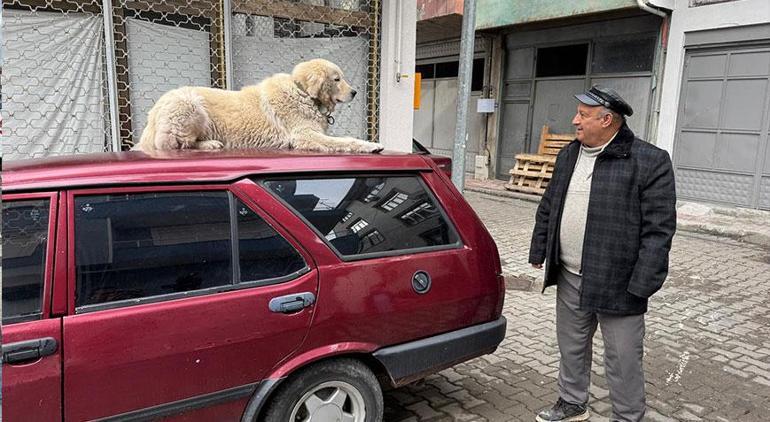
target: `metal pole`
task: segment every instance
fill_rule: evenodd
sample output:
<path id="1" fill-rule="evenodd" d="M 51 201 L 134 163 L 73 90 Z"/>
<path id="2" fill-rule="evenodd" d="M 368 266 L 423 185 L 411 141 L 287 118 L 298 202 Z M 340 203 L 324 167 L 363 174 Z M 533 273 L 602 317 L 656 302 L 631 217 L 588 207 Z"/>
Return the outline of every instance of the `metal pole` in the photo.
<path id="1" fill-rule="evenodd" d="M 458 79 L 459 87 L 457 107 L 457 123 L 454 140 L 452 170 L 452 181 L 461 193 L 463 189 L 465 176 L 465 154 L 467 139 L 467 116 L 470 94 L 475 35 L 475 0 L 464 0 L 461 42 Z"/>
<path id="2" fill-rule="evenodd" d="M 231 28 L 232 9 L 231 0 L 223 0 L 223 30 L 224 28 L 223 40 L 225 60 L 225 88 L 229 90 L 234 90 L 232 75 L 232 47 Z"/>
<path id="3" fill-rule="evenodd" d="M 114 38 L 114 33 L 113 12 L 111 0 L 102 0 L 102 6 L 104 29 L 104 37 L 107 77 L 107 87 L 109 103 L 110 123 L 111 128 L 112 148 L 113 152 L 121 151 L 121 143 L 119 127 L 119 112 L 117 102 L 116 60 L 114 51 L 115 47 Z"/>

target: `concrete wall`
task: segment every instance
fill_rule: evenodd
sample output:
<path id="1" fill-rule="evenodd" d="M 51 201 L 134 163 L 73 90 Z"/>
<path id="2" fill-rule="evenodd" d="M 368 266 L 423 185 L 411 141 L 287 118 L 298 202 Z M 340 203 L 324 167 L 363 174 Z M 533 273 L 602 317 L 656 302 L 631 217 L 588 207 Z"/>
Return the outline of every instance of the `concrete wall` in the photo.
<path id="1" fill-rule="evenodd" d="M 657 145 L 666 150 L 673 155 L 673 150 L 680 96 L 685 54 L 684 46 L 686 33 L 696 31 L 760 24 L 770 22 L 770 0 L 744 0 L 694 7 L 690 7 L 690 0 L 676 0 L 675 9 L 672 14 L 671 22 L 662 88 L 657 137 Z"/>
<path id="2" fill-rule="evenodd" d="M 476 16 L 476 29 L 489 29 L 506 26 L 590 14 L 633 8 L 638 8 L 635 0 L 575 0 L 565 1 L 543 0 L 478 0 Z"/>
<path id="3" fill-rule="evenodd" d="M 380 70 L 379 142 L 388 150 L 411 152 L 412 148 L 414 79 L 416 40 L 416 0 L 393 0 L 383 2 L 382 11 L 381 59 Z M 397 82 L 396 77 L 400 60 L 400 73 L 409 75 Z M 400 54 L 398 51 L 400 42 Z"/>

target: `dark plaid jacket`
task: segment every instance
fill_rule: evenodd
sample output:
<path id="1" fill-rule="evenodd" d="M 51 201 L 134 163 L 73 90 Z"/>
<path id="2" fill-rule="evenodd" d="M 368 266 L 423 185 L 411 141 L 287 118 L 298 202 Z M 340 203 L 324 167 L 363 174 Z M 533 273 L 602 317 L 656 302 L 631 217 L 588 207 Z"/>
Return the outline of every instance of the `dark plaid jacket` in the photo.
<path id="1" fill-rule="evenodd" d="M 659 289 L 667 276 L 669 252 L 676 225 L 676 200 L 673 168 L 668 153 L 635 137 L 632 131 L 624 124 L 615 138 L 597 158 L 593 173 L 583 249 L 580 305 L 583 310 L 609 314 L 628 315 L 646 312 L 648 298 Z M 559 270 L 559 236 L 561 216 L 568 186 L 580 151 L 580 143 L 576 140 L 565 147 L 558 155 L 552 179 L 538 207 L 528 262 L 535 264 L 546 263 L 544 288 L 556 284 Z"/>

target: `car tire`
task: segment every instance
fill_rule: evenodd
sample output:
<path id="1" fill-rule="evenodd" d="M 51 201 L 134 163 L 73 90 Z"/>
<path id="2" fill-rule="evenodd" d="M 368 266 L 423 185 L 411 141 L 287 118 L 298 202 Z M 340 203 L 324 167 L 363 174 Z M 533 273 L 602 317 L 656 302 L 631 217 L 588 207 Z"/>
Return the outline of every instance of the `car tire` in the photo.
<path id="1" fill-rule="evenodd" d="M 380 385 L 372 371 L 359 361 L 352 359 L 339 359 L 319 363 L 302 370 L 288 378 L 279 388 L 268 404 L 264 414 L 264 420 L 268 422 L 292 422 L 296 421 L 321 422 L 333 421 L 368 422 L 381 422 L 383 418 L 383 395 Z"/>

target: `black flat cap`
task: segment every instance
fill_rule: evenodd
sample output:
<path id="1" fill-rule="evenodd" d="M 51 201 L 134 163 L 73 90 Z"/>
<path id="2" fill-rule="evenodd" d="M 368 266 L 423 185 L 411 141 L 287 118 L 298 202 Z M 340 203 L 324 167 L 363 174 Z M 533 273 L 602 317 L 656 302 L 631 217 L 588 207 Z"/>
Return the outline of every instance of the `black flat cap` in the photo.
<path id="1" fill-rule="evenodd" d="M 582 103 L 591 106 L 603 106 L 622 115 L 629 116 L 633 115 L 633 109 L 617 92 L 612 89 L 598 85 L 594 85 L 591 89 L 584 93 L 575 95 L 575 97 Z"/>

